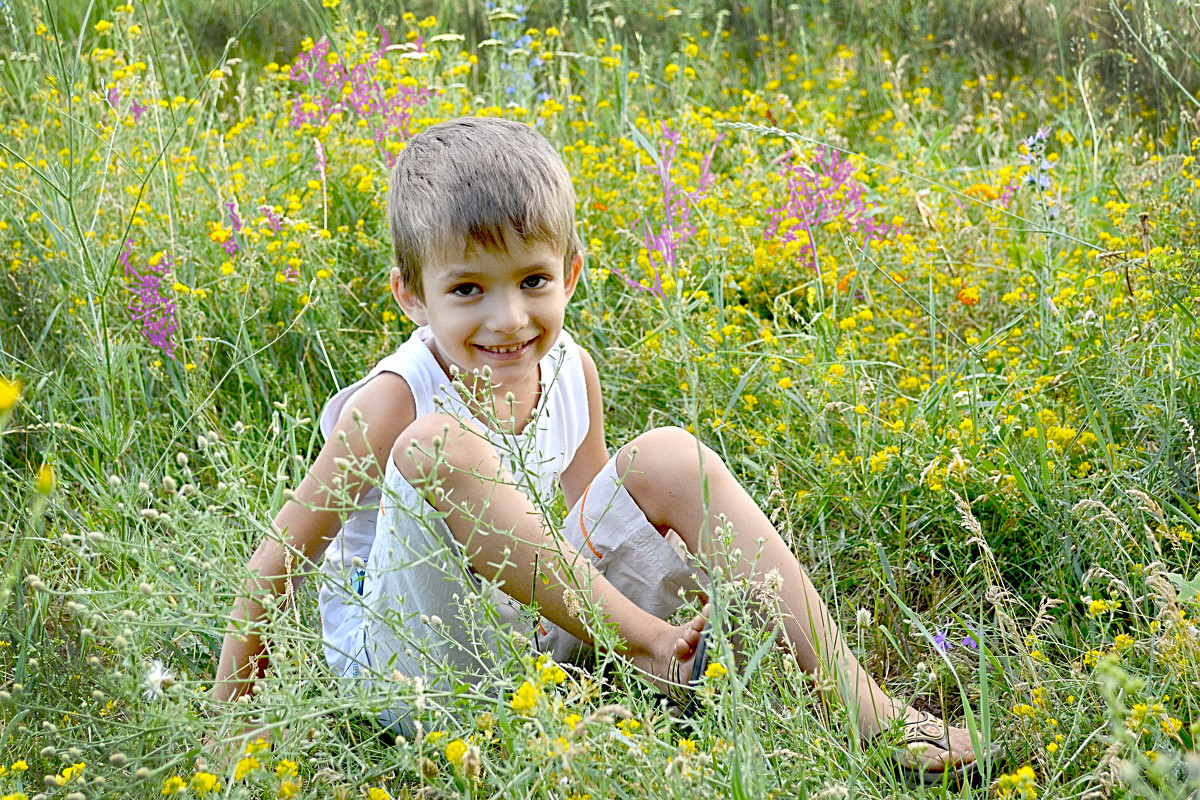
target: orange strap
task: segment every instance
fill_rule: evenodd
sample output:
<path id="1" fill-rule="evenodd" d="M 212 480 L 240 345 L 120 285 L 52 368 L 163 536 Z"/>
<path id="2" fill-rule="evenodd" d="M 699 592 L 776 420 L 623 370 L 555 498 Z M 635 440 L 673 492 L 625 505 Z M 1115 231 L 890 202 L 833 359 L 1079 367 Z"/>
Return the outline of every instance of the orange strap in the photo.
<path id="1" fill-rule="evenodd" d="M 589 534 L 584 523 L 584 509 L 586 502 L 587 495 L 590 490 L 590 483 L 584 493 L 580 501 L 580 513 L 579 522 L 580 528 L 583 534 L 584 540 L 588 547 L 598 560 L 602 559 L 603 555 L 592 545 Z"/>

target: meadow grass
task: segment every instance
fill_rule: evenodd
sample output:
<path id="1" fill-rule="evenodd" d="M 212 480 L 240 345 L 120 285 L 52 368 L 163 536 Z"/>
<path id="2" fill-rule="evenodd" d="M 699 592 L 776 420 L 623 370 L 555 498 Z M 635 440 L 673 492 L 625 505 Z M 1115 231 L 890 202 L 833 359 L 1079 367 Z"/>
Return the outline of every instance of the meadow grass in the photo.
<path id="1" fill-rule="evenodd" d="M 619 661 L 559 669 L 514 643 L 489 690 L 436 691 L 402 678 L 387 690 L 439 720 L 414 740 L 385 743 L 369 721 L 375 698 L 342 691 L 323 660 L 312 580 L 269 616 L 270 673 L 252 698 L 224 707 L 207 696 L 227 615 L 253 549 L 322 442 L 315 422 L 326 398 L 404 341 L 410 329 L 387 295 L 390 245 L 382 204 L 388 163 L 409 134 L 463 113 L 503 116 L 535 124 L 561 151 L 575 182 L 587 267 L 567 323 L 600 364 L 611 444 L 659 424 L 686 426 L 720 453 L 762 504 L 827 597 L 860 658 L 893 694 L 989 733 L 1007 756 L 982 793 L 1006 797 L 1178 797 L 1200 790 L 1198 485 L 1197 230 L 1200 190 L 1193 17 L 1179 7 L 972 4 L 975 15 L 934 4 L 566 4 L 538 10 L 451 4 L 419 14 L 333 4 L 204 7 L 247 44 L 206 40 L 187 4 L 3 6 L 7 48 L 0 66 L 0 246 L 5 274 L 0 282 L 0 553 L 0 797 L 610 797 L 890 796 L 907 793 L 889 768 L 890 742 L 860 742 L 844 710 L 822 698 L 830 676 L 811 680 L 746 626 L 741 587 L 715 581 L 720 651 L 697 719 L 672 719 Z M 234 741 L 249 724 L 270 730 L 269 743 Z M 748 664 L 726 647 L 739 627 Z"/>

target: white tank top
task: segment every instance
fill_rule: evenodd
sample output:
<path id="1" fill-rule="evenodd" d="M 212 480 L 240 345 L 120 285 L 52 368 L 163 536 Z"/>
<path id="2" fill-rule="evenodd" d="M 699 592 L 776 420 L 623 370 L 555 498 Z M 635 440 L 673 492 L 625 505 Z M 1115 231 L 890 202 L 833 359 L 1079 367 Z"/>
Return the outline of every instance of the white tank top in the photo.
<path id="1" fill-rule="evenodd" d="M 589 430 L 587 388 L 579 348 L 565 330 L 555 345 L 539 364 L 541 388 L 539 400 L 528 424 L 520 434 L 506 434 L 492 430 L 480 422 L 476 426 L 486 434 L 518 487 L 541 509 L 549 508 L 554 501 L 560 477 L 571 462 Z M 381 372 L 393 372 L 405 380 L 413 396 L 417 418 L 433 413 L 445 413 L 472 420 L 475 413 L 464 401 L 425 343 L 433 336 L 428 327 L 421 327 L 392 354 L 382 359 L 364 378 L 336 393 L 327 403 L 319 419 L 322 432 L 327 439 L 344 411 L 352 407 L 355 394 Z M 354 558 L 367 562 L 375 537 L 381 494 L 379 488 L 371 488 L 360 497 L 357 509 L 347 516 L 342 528 L 328 546 L 321 568 L 325 576 L 319 595 L 323 632 L 327 643 L 341 640 L 361 604 L 347 602 L 343 589 L 351 584 Z"/>

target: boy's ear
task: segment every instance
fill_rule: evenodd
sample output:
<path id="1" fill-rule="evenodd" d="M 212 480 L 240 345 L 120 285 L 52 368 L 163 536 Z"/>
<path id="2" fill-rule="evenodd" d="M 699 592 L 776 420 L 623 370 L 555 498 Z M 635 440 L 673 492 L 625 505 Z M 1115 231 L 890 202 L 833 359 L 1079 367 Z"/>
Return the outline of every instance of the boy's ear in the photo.
<path id="1" fill-rule="evenodd" d="M 413 291 L 407 287 L 401 279 L 401 273 L 398 267 L 393 267 L 390 274 L 390 283 L 393 296 L 407 317 L 420 327 L 428 324 L 428 316 L 423 303 Z"/>
<path id="2" fill-rule="evenodd" d="M 566 294 L 569 299 L 573 294 L 581 274 L 584 259 L 582 253 L 577 253 L 575 257 L 570 264 L 564 277 L 565 281 Z"/>

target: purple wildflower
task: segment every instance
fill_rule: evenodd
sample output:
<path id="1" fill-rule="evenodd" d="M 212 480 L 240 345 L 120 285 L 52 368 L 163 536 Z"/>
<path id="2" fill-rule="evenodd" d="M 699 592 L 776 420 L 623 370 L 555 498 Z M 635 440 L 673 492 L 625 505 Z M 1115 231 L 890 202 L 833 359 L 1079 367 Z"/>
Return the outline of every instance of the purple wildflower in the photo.
<path id="1" fill-rule="evenodd" d="M 278 233 L 282 224 L 273 207 L 269 205 L 263 205 L 259 207 L 260 213 L 264 216 L 273 233 Z"/>
<path id="2" fill-rule="evenodd" d="M 659 158 L 654 170 L 662 187 L 666 220 L 656 233 L 645 218 L 640 221 L 644 229 L 643 240 L 650 257 L 653 283 L 649 288 L 634 280 L 618 268 L 611 270 L 633 288 L 649 292 L 660 298 L 664 296 L 660 270 L 674 271 L 678 264 L 678 249 L 695 235 L 695 227 L 690 221 L 690 209 L 710 188 L 715 179 L 711 171 L 711 161 L 723 135 L 717 136 L 710 151 L 701 166 L 697 188 L 691 191 L 684 191 L 670 175 L 681 137 L 679 132 L 673 131 L 664 124 L 662 130 L 665 140 L 660 146 Z"/>
<path id="3" fill-rule="evenodd" d="M 140 104 L 135 100 L 131 102 L 131 112 L 135 125 L 139 120 L 142 115 L 148 107 L 148 105 Z"/>
<path id="4" fill-rule="evenodd" d="M 143 335 L 169 358 L 173 359 L 177 345 L 174 340 L 174 334 L 177 330 L 176 305 L 162 293 L 162 285 L 170 276 L 170 255 L 164 253 L 156 263 L 148 263 L 145 272 L 140 272 L 130 263 L 131 243 L 128 239 L 124 249 L 118 258 L 123 267 L 133 296 L 128 305 L 128 310 L 133 320 L 141 324 Z"/>
<path id="5" fill-rule="evenodd" d="M 240 250 L 236 234 L 242 230 L 243 224 L 241 219 L 236 210 L 235 203 L 231 202 L 224 204 L 228 211 L 227 218 L 231 227 L 231 234 L 222 242 L 222 246 L 226 254 L 232 256 Z"/>
<path id="6" fill-rule="evenodd" d="M 1025 178 L 1024 185 L 1033 186 L 1044 191 L 1049 189 L 1052 183 L 1050 173 L 1054 166 L 1053 162 L 1045 157 L 1045 150 L 1050 131 L 1049 127 L 1040 127 L 1036 133 L 1021 140 L 1026 151 L 1018 154 L 1019 159 L 1030 166 L 1030 170 Z"/>
<path id="7" fill-rule="evenodd" d="M 330 64 L 327 58 L 332 49 L 328 39 L 324 37 L 309 50 L 298 56 L 290 71 L 290 80 L 307 84 L 313 91 L 311 96 L 294 98 L 290 123 L 296 129 L 306 124 L 321 128 L 336 113 L 347 112 L 367 121 L 372 137 L 385 152 L 389 163 L 396 157 L 386 148 L 386 139 L 395 137 L 408 138 L 413 110 L 426 104 L 433 94 L 429 88 L 403 86 L 377 78 L 379 62 L 392 50 L 425 53 L 423 39 L 392 47 L 386 32 L 381 29 L 382 38 L 379 48 L 370 54 L 366 63 L 360 64 L 350 71 L 340 62 Z"/>
<path id="8" fill-rule="evenodd" d="M 943 630 L 938 630 L 932 638 L 933 647 L 940 652 L 944 653 L 950 650 L 954 645 L 948 641 L 947 635 L 947 631 Z"/>
<path id="9" fill-rule="evenodd" d="M 225 204 L 228 211 L 228 219 L 231 225 L 232 231 L 236 233 L 241 231 L 243 227 L 242 221 L 236 210 L 235 203 L 230 202 Z"/>
<path id="10" fill-rule="evenodd" d="M 969 636 L 964 637 L 961 643 L 963 647 L 975 650 L 978 650 L 979 644 L 972 636 L 968 635 Z"/>
<path id="11" fill-rule="evenodd" d="M 811 264 L 813 251 L 812 232 L 814 228 L 840 217 L 848 224 L 850 231 L 861 235 L 864 243 L 875 239 L 884 240 L 895 233 L 894 226 L 876 221 L 872 207 L 865 199 L 865 188 L 854 176 L 855 166 L 838 151 L 831 148 L 819 147 L 811 164 L 795 151 L 782 161 L 780 174 L 787 182 L 788 198 L 782 205 L 769 209 L 771 217 L 765 231 L 766 237 L 784 242 L 801 241 L 800 251 Z"/>

